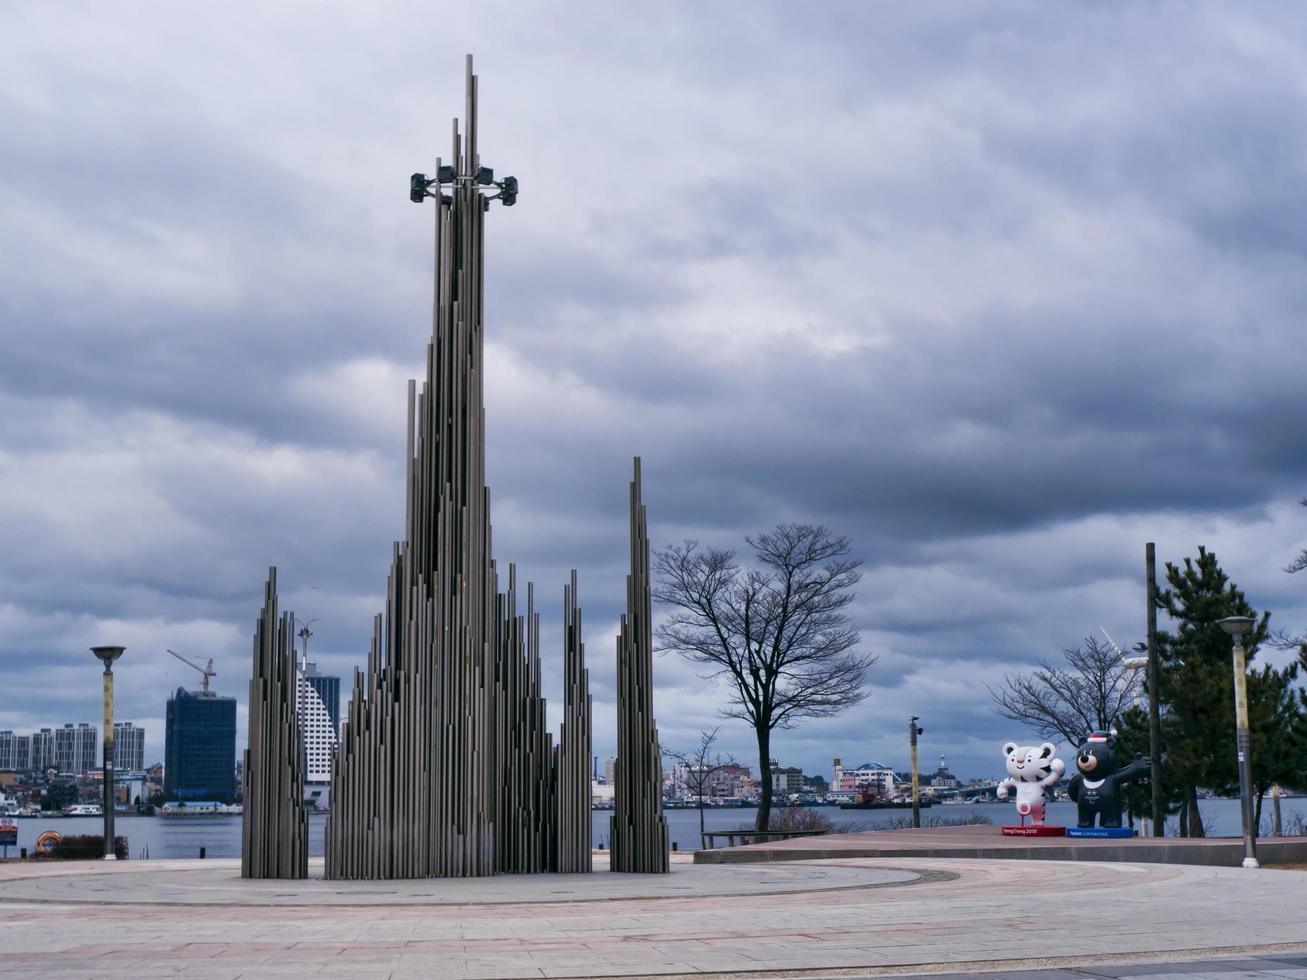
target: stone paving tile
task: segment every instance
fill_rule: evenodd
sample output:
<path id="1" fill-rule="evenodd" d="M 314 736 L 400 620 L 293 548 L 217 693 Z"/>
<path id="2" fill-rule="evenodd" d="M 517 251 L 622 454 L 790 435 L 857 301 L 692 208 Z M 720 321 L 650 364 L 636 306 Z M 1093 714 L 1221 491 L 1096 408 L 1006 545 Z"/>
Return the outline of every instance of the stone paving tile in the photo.
<path id="1" fill-rule="evenodd" d="M 4 905 L 0 912 L 15 912 L 0 934 L 5 963 L 32 977 L 57 962 L 60 976 L 138 977 L 145 962 L 193 980 L 276 975 L 408 975 L 444 978 L 673 973 L 849 968 L 992 962 L 989 979 L 1022 973 L 1011 957 L 1022 950 L 1030 921 L 1091 921 L 1115 953 L 1148 955 L 1159 949 L 1239 948 L 1247 943 L 1307 943 L 1307 922 L 1298 921 L 1304 876 L 1251 876 L 1239 870 L 1120 865 L 1044 864 L 1032 880 L 1029 867 L 1006 862 L 950 861 L 946 866 L 962 876 L 957 881 L 850 891 L 744 895 L 721 898 L 620 899 L 573 903 L 315 908 Z M 1307 965 L 1304 961 L 1231 959 L 1200 964 L 1230 980 L 1245 966 L 1262 976 Z M 1103 939 L 1072 937 L 1058 953 L 1087 956 L 1102 951 Z M 1124 975 L 1083 969 L 1047 973 L 1061 980 Z M 1178 965 L 1149 964 L 1157 978 Z M 515 878 L 512 885 L 527 891 L 533 883 Z M 112 959 L 113 970 L 95 970 Z"/>

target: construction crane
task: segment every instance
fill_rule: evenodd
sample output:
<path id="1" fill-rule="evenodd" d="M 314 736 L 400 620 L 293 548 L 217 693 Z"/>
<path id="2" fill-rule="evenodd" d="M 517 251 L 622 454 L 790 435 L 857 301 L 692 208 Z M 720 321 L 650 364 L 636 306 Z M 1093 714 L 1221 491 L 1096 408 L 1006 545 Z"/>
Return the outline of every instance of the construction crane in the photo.
<path id="1" fill-rule="evenodd" d="M 1138 670 L 1146 667 L 1148 663 L 1147 650 L 1147 644 L 1137 643 L 1133 646 L 1134 657 L 1128 657 L 1125 651 L 1113 640 L 1104 627 L 1100 626 L 1100 630 L 1106 638 L 1109 644 L 1119 657 L 1123 665 L 1132 670 Z M 1138 654 L 1146 654 L 1141 656 Z"/>
<path id="2" fill-rule="evenodd" d="M 216 676 L 216 671 L 213 670 L 213 658 L 207 659 L 207 664 L 203 667 L 178 653 L 170 649 L 166 649 L 167 652 L 184 663 L 200 672 L 203 676 L 202 689 L 205 694 L 209 693 L 209 682 L 211 677 Z"/>

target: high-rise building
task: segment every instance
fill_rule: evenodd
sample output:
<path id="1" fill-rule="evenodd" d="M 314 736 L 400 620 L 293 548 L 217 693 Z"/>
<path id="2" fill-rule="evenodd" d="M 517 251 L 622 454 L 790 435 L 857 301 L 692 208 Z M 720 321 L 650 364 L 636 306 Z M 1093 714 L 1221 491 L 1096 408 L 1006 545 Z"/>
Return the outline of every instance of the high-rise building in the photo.
<path id="1" fill-rule="evenodd" d="M 129 722 L 115 722 L 114 727 L 114 745 L 115 769 L 123 771 L 138 772 L 144 770 L 144 756 L 145 730 Z"/>
<path id="2" fill-rule="evenodd" d="M 0 771 L 11 771 L 27 767 L 19 767 L 17 760 L 17 746 L 18 736 L 11 730 L 0 731 Z"/>
<path id="3" fill-rule="evenodd" d="M 306 662 L 304 674 L 305 679 L 318 696 L 329 716 L 332 729 L 339 736 L 340 726 L 340 687 L 341 681 L 339 677 L 319 674 L 316 662 Z"/>
<path id="4" fill-rule="evenodd" d="M 83 774 L 92 769 L 99 768 L 98 748 L 99 738 L 98 731 L 88 723 L 83 722 L 75 726 L 71 723 L 65 724 L 62 728 L 54 730 L 54 766 L 60 773 Z"/>
<path id="5" fill-rule="evenodd" d="M 44 728 L 32 734 L 31 738 L 30 759 L 31 768 L 43 771 L 56 768 L 55 747 L 55 738 L 54 731 L 49 728 Z"/>
<path id="6" fill-rule="evenodd" d="M 17 735 L 15 741 L 15 770 L 28 770 L 34 768 L 32 751 L 33 735 Z"/>
<path id="7" fill-rule="evenodd" d="M 299 673 L 297 696 L 301 738 L 305 754 L 304 780 L 307 793 L 317 802 L 325 804 L 326 800 L 321 795 L 313 796 L 306 784 L 327 784 L 331 778 L 331 765 L 339 742 L 338 713 L 339 678 L 318 675 L 315 664 L 307 662 L 308 673 Z M 331 707 L 322 696 L 323 689 L 330 695 L 333 689 L 331 685 L 314 682 L 334 681 L 336 717 L 332 715 Z"/>
<path id="8" fill-rule="evenodd" d="M 191 692 L 179 687 L 167 703 L 165 742 L 165 797 L 170 801 L 207 801 L 230 802 L 236 797 L 235 770 L 236 700 L 207 691 Z"/>

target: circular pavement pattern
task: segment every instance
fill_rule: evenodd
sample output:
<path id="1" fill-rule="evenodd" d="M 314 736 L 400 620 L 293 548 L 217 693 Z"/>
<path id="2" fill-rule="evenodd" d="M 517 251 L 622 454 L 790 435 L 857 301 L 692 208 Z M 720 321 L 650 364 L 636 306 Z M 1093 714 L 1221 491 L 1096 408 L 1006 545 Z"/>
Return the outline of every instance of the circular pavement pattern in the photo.
<path id="1" fill-rule="evenodd" d="M 84 864 L 73 873 L 44 873 L 4 880 L 0 903 L 31 902 L 108 905 L 141 904 L 176 906 L 199 905 L 269 906 L 485 905 L 720 897 L 779 894 L 904 885 L 939 879 L 941 874 L 901 868 L 809 863 L 722 866 L 678 864 L 673 875 L 609 874 L 606 865 L 597 860 L 595 873 L 559 875 L 502 875 L 488 878 L 345 881 L 323 880 L 321 860 L 310 862 L 311 877 L 303 880 L 247 880 L 240 878 L 239 861 L 223 861 L 170 862 L 155 869 L 145 862 L 112 866 Z"/>

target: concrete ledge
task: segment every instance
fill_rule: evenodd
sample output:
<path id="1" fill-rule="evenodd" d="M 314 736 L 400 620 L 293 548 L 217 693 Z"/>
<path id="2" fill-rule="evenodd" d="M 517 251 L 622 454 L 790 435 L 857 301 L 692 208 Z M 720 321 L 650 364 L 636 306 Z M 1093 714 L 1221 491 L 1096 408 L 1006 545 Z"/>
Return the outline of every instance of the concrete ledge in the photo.
<path id="1" fill-rule="evenodd" d="M 998 827 L 975 826 L 971 827 L 863 832 L 699 851 L 694 854 L 695 863 L 718 864 L 859 858 L 923 859 L 928 858 L 1095 861 L 1190 865 L 1216 867 L 1240 867 L 1244 853 L 1242 838 L 1136 838 L 1117 840 L 1003 837 Z M 1261 839 L 1256 848 L 1262 864 L 1307 863 L 1307 837 Z"/>

